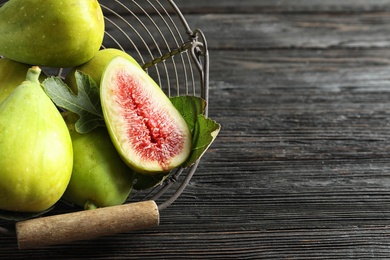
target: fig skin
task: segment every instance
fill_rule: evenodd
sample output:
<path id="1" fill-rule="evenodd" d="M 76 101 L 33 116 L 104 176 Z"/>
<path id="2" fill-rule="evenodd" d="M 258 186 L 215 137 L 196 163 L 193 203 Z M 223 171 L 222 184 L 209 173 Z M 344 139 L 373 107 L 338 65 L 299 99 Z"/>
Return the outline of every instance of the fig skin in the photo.
<path id="1" fill-rule="evenodd" d="M 22 63 L 48 67 L 73 67 L 86 62 L 93 57 L 100 48 L 104 37 L 104 19 L 102 10 L 97 0 L 69 0 L 65 1 L 53 0 L 12 0 L 5 3 L 0 9 L 0 55 Z"/>
<path id="2" fill-rule="evenodd" d="M 192 137 L 187 124 L 184 119 L 165 94 L 150 76 L 139 66 L 122 57 L 114 57 L 104 71 L 100 86 L 100 96 L 104 118 L 112 141 L 124 161 L 136 172 L 153 175 L 169 171 L 183 164 L 190 154 L 191 149 Z"/>
<path id="3" fill-rule="evenodd" d="M 134 63 L 138 65 L 137 61 L 131 56 L 125 52 L 121 50 L 113 48 L 106 48 L 108 49 L 103 49 L 96 53 L 94 57 L 87 62 L 79 66 L 72 68 L 67 74 L 65 78 L 65 82 L 76 95 L 77 93 L 77 87 L 75 78 L 75 74 L 76 70 L 78 70 L 90 76 L 99 87 L 100 85 L 101 78 L 105 68 L 107 65 L 114 57 L 119 56 L 123 57 Z"/>
<path id="4" fill-rule="evenodd" d="M 70 135 L 65 123 L 60 113 L 41 87 L 38 79 L 40 71 L 39 67 L 33 67 L 27 72 L 26 80 L 16 88 L 11 93 L 0 105 L 0 209 L 11 211 L 32 212 L 39 212 L 47 209 L 56 203 L 62 196 L 70 180 L 73 163 L 73 153 Z"/>
<path id="5" fill-rule="evenodd" d="M 0 58 L 0 103 L 5 100 L 6 97 L 18 86 L 25 80 L 28 69 L 32 66 L 26 64 L 20 63 L 7 58 Z M 41 83 L 46 77 L 41 73 L 39 79 Z"/>
<path id="6" fill-rule="evenodd" d="M 64 199 L 72 203 L 83 207 L 87 209 L 91 207 L 105 207 L 123 204 L 129 195 L 131 191 L 134 178 L 134 173 L 121 159 L 112 143 L 106 128 L 102 127 L 97 128 L 85 134 L 81 134 L 76 131 L 74 124 L 78 118 L 76 114 L 69 112 L 64 112 L 63 116 L 67 124 L 72 140 L 74 157 L 72 175 L 71 179 L 63 196 Z"/>

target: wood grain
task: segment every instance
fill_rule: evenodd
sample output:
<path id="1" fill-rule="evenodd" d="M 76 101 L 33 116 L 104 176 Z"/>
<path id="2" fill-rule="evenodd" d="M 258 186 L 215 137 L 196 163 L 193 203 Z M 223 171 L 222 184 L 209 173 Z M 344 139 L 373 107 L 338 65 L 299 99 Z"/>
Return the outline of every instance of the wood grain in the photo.
<path id="1" fill-rule="evenodd" d="M 15 238 L 0 236 L 0 257 L 19 259 L 29 258 L 166 259 L 388 259 L 390 252 L 390 52 L 389 42 L 390 1 L 319 1 L 315 0 L 289 1 L 195 1 L 176 0 L 192 28 L 200 28 L 205 32 L 210 50 L 210 91 L 209 116 L 223 125 L 220 135 L 204 157 L 189 185 L 176 202 L 161 212 L 160 226 L 150 230 L 129 232 L 115 236 L 33 250 L 19 251 Z M 0 226 L 10 225 L 0 221 Z"/>
<path id="2" fill-rule="evenodd" d="M 175 2 L 184 13 L 239 13 L 243 14 L 254 13 L 322 13 L 326 12 L 333 13 L 369 12 L 384 11 L 390 10 L 390 1 L 386 0 L 365 1 L 363 0 L 345 0 L 341 1 L 335 0 L 329 0 L 325 1 L 317 0 L 297 0 L 293 1 L 289 0 L 260 0 L 243 0 L 239 1 L 235 0 L 228 0 L 216 2 L 205 0 L 194 1 L 176 0 Z"/>

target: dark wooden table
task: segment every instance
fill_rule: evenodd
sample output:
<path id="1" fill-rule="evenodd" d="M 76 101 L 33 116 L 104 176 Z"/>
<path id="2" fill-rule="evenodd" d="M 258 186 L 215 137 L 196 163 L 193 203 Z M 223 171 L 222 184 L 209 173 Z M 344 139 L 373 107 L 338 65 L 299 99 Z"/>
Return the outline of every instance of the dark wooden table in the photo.
<path id="1" fill-rule="evenodd" d="M 217 139 L 202 160 L 188 187 L 175 203 L 161 212 L 161 226 L 149 230 L 126 233 L 108 237 L 39 249 L 20 251 L 14 238 L 0 236 L 0 258 L 16 259 L 29 258 L 160 259 L 252 258 L 257 259 L 378 259 L 390 257 L 390 0 L 348 0 L 340 1 L 306 0 L 296 1 L 284 0 L 198 1 L 176 0 L 192 28 L 201 28 L 207 37 L 210 54 L 210 91 L 209 116 L 221 123 L 222 129 Z"/>

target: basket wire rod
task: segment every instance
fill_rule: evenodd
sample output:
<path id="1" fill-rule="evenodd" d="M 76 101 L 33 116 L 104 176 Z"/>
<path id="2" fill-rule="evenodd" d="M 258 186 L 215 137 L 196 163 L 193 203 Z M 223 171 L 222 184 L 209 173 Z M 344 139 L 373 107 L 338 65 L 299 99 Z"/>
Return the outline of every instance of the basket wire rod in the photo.
<path id="1" fill-rule="evenodd" d="M 169 3 L 174 10 L 176 14 L 181 22 L 182 25 L 185 29 L 186 33 L 189 37 L 191 42 L 193 42 L 195 39 L 193 32 L 191 29 L 184 16 L 178 7 L 174 2 L 173 0 L 168 0 Z M 193 81 L 193 94 L 195 94 L 194 78 Z M 191 61 L 189 64 L 191 65 Z"/>
<path id="2" fill-rule="evenodd" d="M 166 20 L 161 14 L 160 14 L 163 21 L 170 33 L 174 41 L 176 46 L 180 45 L 179 40 L 182 44 L 184 40 L 181 33 L 177 26 L 172 17 L 168 12 L 167 10 L 159 0 L 156 0 L 156 1 L 165 14 L 167 18 Z M 192 68 L 189 55 L 185 50 L 184 52 L 180 52 L 180 55 L 181 63 L 183 67 L 183 74 L 185 86 L 185 92 L 188 96 L 189 92 L 189 82 L 188 77 L 189 77 L 187 72 L 185 58 L 183 54 L 186 53 L 187 61 L 191 72 L 192 72 Z M 175 66 L 176 76 L 176 85 L 177 93 L 175 94 L 179 95 L 179 83 L 178 74 L 176 68 L 176 64 L 174 61 L 173 64 Z M 189 73 L 191 74 L 193 92 L 195 90 L 194 83 L 194 77 L 193 73 Z M 158 12 L 159 11 L 155 8 L 156 12 Z M 176 31 L 177 36 L 176 38 L 175 33 Z M 172 24 L 173 28 L 169 25 Z M 169 20 L 169 24 L 167 20 Z M 173 61 L 174 57 L 172 57 Z"/>
<path id="3" fill-rule="evenodd" d="M 182 173 L 184 169 L 185 168 L 179 167 L 174 174 L 164 181 L 163 187 L 155 194 L 149 199 L 153 200 L 157 200 L 171 187 L 173 183 L 177 182 L 179 177 Z"/>
<path id="4" fill-rule="evenodd" d="M 152 66 L 157 63 L 167 59 L 183 51 L 188 48 L 192 49 L 191 50 L 192 56 L 198 70 L 201 76 L 201 95 L 208 103 L 208 91 L 209 77 L 208 73 L 209 67 L 209 58 L 207 48 L 207 44 L 204 35 L 202 31 L 198 29 L 192 32 L 187 23 L 184 17 L 174 2 L 169 0 L 169 2 L 174 9 L 176 13 L 179 17 L 183 25 L 186 29 L 187 33 L 190 37 L 191 42 L 184 43 L 180 48 L 172 50 L 171 52 L 164 55 L 154 60 L 148 64 L 145 64 L 145 66 Z M 187 186 L 196 170 L 199 163 L 199 159 L 190 169 L 188 173 L 185 177 L 178 189 L 166 200 L 162 203 L 158 205 L 159 210 L 163 210 L 169 206 L 181 195 L 185 188 Z M 156 199 L 162 195 L 175 181 L 165 182 L 165 187 L 158 192 L 153 198 Z M 199 54 L 204 56 L 203 65 L 200 60 Z M 203 43 L 197 41 L 199 34 Z M 207 116 L 208 112 L 207 106 L 205 112 L 205 116 Z"/>
<path id="5" fill-rule="evenodd" d="M 144 46 L 148 46 L 146 42 L 135 28 L 119 14 L 113 10 L 101 4 L 102 8 L 108 11 L 115 16 L 121 20 L 128 26 L 129 26 L 142 42 Z M 105 19 L 111 23 L 118 31 L 120 31 L 133 46 L 136 50 L 141 60 L 141 63 L 146 63 L 143 59 L 143 57 L 136 46 L 133 41 L 123 29 L 112 20 L 108 18 L 105 15 Z M 110 37 L 122 50 L 126 51 L 119 43 L 116 39 L 106 32 L 106 34 L 110 35 Z M 148 47 L 147 49 L 150 56 L 154 56 L 153 55 Z M 128 11 L 135 17 L 137 16 L 134 14 L 129 10 Z M 139 23 L 143 23 L 142 22 L 137 18 Z"/>
<path id="6" fill-rule="evenodd" d="M 191 49 L 193 44 L 192 42 L 185 42 L 187 43 L 183 43 L 179 48 L 173 49 L 170 52 L 160 56 L 156 58 L 151 61 L 144 64 L 143 67 L 148 68 L 154 66 L 159 63 L 172 57 L 188 49 Z"/>
<path id="7" fill-rule="evenodd" d="M 106 36 L 112 40 L 117 46 L 117 47 L 123 51 L 124 51 L 124 49 L 121 45 L 109 32 L 106 31 L 104 32 Z M 105 17 L 105 20 L 111 23 L 115 26 L 115 24 L 109 19 Z M 103 45 L 102 43 L 102 47 L 105 48 Z"/>
<path id="8" fill-rule="evenodd" d="M 144 63 L 142 67 L 145 69 L 147 69 L 154 66 L 179 54 L 182 55 L 193 47 L 194 42 L 185 42 L 187 43 L 183 43 L 179 48 L 173 49 L 168 53 L 164 54 L 160 57 L 158 57 L 148 62 Z M 188 79 L 189 78 L 186 70 L 184 70 L 185 75 L 184 76 L 186 80 L 186 94 L 189 94 Z M 191 81 L 193 82 L 192 87 L 192 94 L 195 95 L 195 88 L 194 84 L 195 81 L 193 73 L 191 73 Z M 178 76 L 176 79 L 177 81 L 177 88 L 179 88 L 178 82 L 179 82 Z M 183 68 L 185 65 L 182 57 L 183 64 Z M 179 92 L 177 92 L 177 95 L 179 95 Z M 202 97 L 204 96 L 206 95 L 202 95 Z"/>
<path id="9" fill-rule="evenodd" d="M 203 53 L 204 59 L 203 66 L 200 66 L 199 60 L 198 59 L 198 55 L 193 52 L 193 58 L 196 58 L 197 63 L 197 67 L 202 76 L 202 87 L 201 85 L 202 92 L 201 96 L 205 99 L 208 104 L 208 99 L 209 77 L 208 73 L 209 69 L 209 59 L 207 43 L 203 33 L 200 29 L 196 29 L 194 33 L 189 26 L 184 16 L 178 7 L 174 2 L 173 0 L 168 0 L 170 4 L 175 11 L 176 13 L 179 17 L 182 24 L 186 30 L 187 33 L 192 39 L 194 42 L 198 36 L 200 36 L 203 43 Z M 205 112 L 207 117 L 208 111 L 207 107 Z"/>
<path id="10" fill-rule="evenodd" d="M 116 12 L 109 8 L 101 5 L 103 7 L 107 10 L 109 11 L 126 24 L 138 37 L 142 42 L 149 54 L 152 59 L 153 59 L 153 53 L 152 53 L 150 48 L 141 35 L 129 22 Z M 163 55 L 156 41 L 150 31 L 137 15 L 132 11 L 125 5 L 119 1 L 117 0 L 115 2 L 122 7 L 134 17 L 151 38 L 159 53 L 159 55 Z M 127 39 L 131 42 L 132 42 L 130 38 L 125 31 L 116 24 L 112 22 L 115 27 L 122 33 L 124 34 Z M 161 78 L 159 70 L 157 66 L 155 66 L 156 71 L 159 82 L 160 86 L 161 84 Z M 138 7 L 139 8 L 147 15 L 147 14 L 143 8 L 137 3 L 133 1 Z M 139 55 L 141 59 L 143 64 L 146 62 L 143 59 L 142 55 Z M 133 47 L 137 49 L 135 45 L 133 43 Z"/>
<path id="11" fill-rule="evenodd" d="M 121 2 L 117 0 L 114 1 L 119 4 L 121 6 L 133 16 L 147 33 L 151 38 L 161 56 L 162 53 L 157 43 L 149 29 L 147 27 L 141 20 L 134 12 L 130 10 L 131 9 Z M 116 12 L 112 11 L 115 15 L 123 21 L 127 26 L 133 30 L 142 41 L 144 45 L 149 51 L 150 56 L 153 57 L 153 56 L 148 45 L 144 40 L 140 33 L 130 24 L 130 22 L 125 19 L 120 15 Z M 133 2 L 134 4 L 152 21 L 152 20 L 148 14 L 139 4 L 134 1 Z M 126 37 L 130 38 L 129 36 Z"/>
<path id="12" fill-rule="evenodd" d="M 178 16 L 179 17 L 182 24 L 186 31 L 187 35 L 193 35 L 193 33 L 188 24 L 184 16 L 178 7 L 174 2 L 173 0 L 168 0 L 168 1 L 171 6 L 175 11 L 175 12 Z"/>
<path id="13" fill-rule="evenodd" d="M 150 30 L 147 27 L 139 18 L 139 17 L 135 15 L 134 14 L 129 8 L 122 3 L 118 1 L 115 2 L 117 2 L 132 14 L 133 14 L 134 16 L 139 22 L 143 28 L 147 33 L 153 42 L 154 45 L 160 56 L 163 55 L 160 47 Z M 167 45 L 168 46 L 167 42 L 165 38 L 160 29 L 152 18 L 144 8 L 139 4 L 135 1 L 133 0 L 133 2 L 145 15 L 151 22 L 157 30 L 162 37 L 163 40 L 166 46 Z M 160 74 L 158 71 L 158 67 L 156 65 L 155 67 L 158 74 L 159 85 L 162 86 Z M 167 76 L 168 74 L 168 69 L 164 62 L 164 69 Z M 152 60 L 153 59 L 153 55 L 151 55 Z M 168 82 L 169 81 L 169 77 L 167 77 Z M 128 22 L 125 23 L 129 24 Z"/>
<path id="14" fill-rule="evenodd" d="M 0 234 L 7 236 L 17 237 L 16 236 L 16 231 L 14 229 L 10 229 L 2 227 L 0 227 Z"/>
<path id="15" fill-rule="evenodd" d="M 192 166 L 190 171 L 187 174 L 176 191 L 167 199 L 162 203 L 158 205 L 158 208 L 160 211 L 170 206 L 182 193 L 185 189 L 186 187 L 189 183 L 197 168 L 199 164 L 199 160 L 197 160 L 193 166 Z M 173 182 L 169 184 L 170 186 Z"/>
<path id="16" fill-rule="evenodd" d="M 122 29 L 114 22 L 110 19 L 106 17 L 105 16 L 105 20 L 112 24 L 112 25 L 122 33 L 133 46 L 141 60 L 143 63 L 142 59 L 142 56 L 138 48 L 136 48 L 134 43 Z M 111 39 L 117 46 L 117 47 L 123 51 L 127 51 L 125 49 L 109 32 L 105 31 L 105 35 Z"/>
<path id="17" fill-rule="evenodd" d="M 138 200 L 146 200 L 152 198 L 150 199 L 157 200 L 162 194 L 157 194 L 152 195 L 156 190 L 162 187 L 164 188 L 166 186 L 171 182 L 175 182 L 179 179 L 178 178 L 184 169 L 185 168 L 180 167 L 176 169 L 174 173 L 170 172 L 166 178 L 159 184 L 161 185 L 157 185 L 151 188 L 148 193 Z M 134 198 L 140 193 L 144 191 L 142 190 L 135 190 L 137 191 L 133 192 L 129 198 Z M 160 193 L 160 191 L 157 192 Z"/>
<path id="18" fill-rule="evenodd" d="M 111 34 L 106 31 L 104 32 L 106 36 L 112 40 L 114 43 L 115 41 L 115 43 L 120 50 L 124 51 L 124 49 L 121 45 Z M 108 47 L 103 46 L 105 45 L 103 43 L 101 47 L 104 49 Z"/>
<path id="19" fill-rule="evenodd" d="M 147 0 L 147 1 L 151 7 L 152 7 L 156 14 L 158 14 L 161 20 L 165 25 L 168 29 L 172 38 L 176 44 L 176 46 L 178 46 L 178 42 L 173 32 L 169 26 L 164 16 L 151 1 Z M 171 48 L 166 38 L 159 27 L 149 15 L 148 16 L 159 33 L 165 44 L 169 53 L 171 50 Z M 177 97 L 180 93 L 179 83 L 179 77 L 177 67 L 175 62 L 172 62 L 173 69 L 176 82 L 176 93 Z M 170 98 L 171 94 L 171 89 L 172 88 L 168 74 L 168 70 L 166 68 L 167 82 L 168 92 L 167 94 Z M 170 17 L 166 12 L 164 8 L 162 10 Z M 157 0 L 155 2 L 159 3 Z M 173 61 L 173 56 L 172 59 Z"/>
<path id="20" fill-rule="evenodd" d="M 191 50 L 192 52 L 193 58 L 195 61 L 197 66 L 196 66 L 198 70 L 201 75 L 202 80 L 201 81 L 201 91 L 202 91 L 201 95 L 205 100 L 207 105 L 209 101 L 209 56 L 207 42 L 203 32 L 199 29 L 194 30 L 194 37 L 196 34 L 197 38 L 201 37 L 200 38 L 201 42 L 197 41 L 197 45 L 196 43 Z M 205 111 L 205 115 L 207 118 L 208 114 L 208 107 L 206 107 Z M 200 57 L 204 58 L 202 62 Z"/>
<path id="21" fill-rule="evenodd" d="M 143 11 L 145 15 L 153 25 L 154 27 L 157 31 L 164 43 L 169 52 L 170 51 L 170 47 L 166 38 L 159 27 L 151 16 L 143 7 L 134 1 L 133 1 L 136 6 L 141 10 Z M 168 96 L 171 96 L 170 91 L 171 93 L 171 87 L 168 68 L 167 67 L 165 63 L 165 61 L 161 62 L 164 66 L 165 74 L 167 75 L 166 80 L 167 80 L 168 92 Z M 160 55 L 160 56 L 163 55 L 162 52 L 156 42 L 152 34 L 148 29 L 147 31 L 149 35 L 153 40 L 155 44 Z M 148 0 L 147 2 L 149 3 L 163 21 L 164 21 L 164 19 L 160 12 L 156 9 L 154 5 Z M 176 65 L 174 64 L 176 75 L 177 77 L 177 74 Z M 159 80 L 159 85 L 162 86 L 160 77 Z M 146 29 L 146 26 L 143 27 Z"/>
<path id="22" fill-rule="evenodd" d="M 163 54 L 152 34 L 141 20 L 131 10 L 118 0 L 114 1 L 122 6 L 135 17 L 149 35 L 156 46 L 157 51 L 160 53 L 160 57 L 154 58 L 151 49 L 135 28 L 121 16 L 108 7 L 100 5 L 120 19 L 130 27 L 141 40 L 153 61 L 145 62 L 137 47 L 124 30 L 119 27 L 115 22 L 105 17 L 112 24 L 125 36 L 138 52 L 138 54 L 144 65 L 144 69 L 155 66 L 160 81 L 160 74 L 156 63 L 163 62 L 166 72 L 168 72 L 164 61 L 180 54 L 183 65 L 185 67 L 183 55 L 187 55 L 188 60 L 192 59 L 201 76 L 201 95 L 208 103 L 209 71 L 209 59 L 207 45 L 203 32 L 197 28 L 194 32 L 191 30 L 183 15 L 173 0 L 167 0 L 179 18 L 189 38 L 188 42 L 183 41 L 179 32 L 179 38 L 183 42 L 182 46 L 178 43 L 171 28 L 167 26 L 174 39 L 178 48 L 174 49 L 170 49 L 168 45 L 168 53 Z M 182 194 L 195 172 L 199 164 L 199 159 L 195 164 L 190 167 L 188 172 L 179 186 L 170 197 L 158 205 L 159 210 L 163 210 L 169 206 Z M 180 167 L 173 175 L 164 182 L 163 187 L 152 196 L 152 199 L 158 199 L 178 180 L 178 176 L 182 174 L 184 169 Z M 167 42 L 151 16 L 137 3 L 136 4 L 154 24 L 164 39 L 165 43 Z M 12 234 L 12 230 L 0 227 L 0 234 Z M 106 35 L 117 44 L 120 49 L 125 50 L 114 38 L 110 33 L 106 32 Z M 167 11 L 163 8 L 173 25 L 176 31 L 180 32 Z M 193 73 L 191 68 L 191 72 L 193 82 L 193 91 L 195 92 Z M 166 25 L 169 23 L 160 15 Z M 185 74 L 186 84 L 188 85 L 187 74 Z M 207 117 L 208 109 L 206 106 L 205 114 Z M 202 42 L 197 41 L 199 36 Z M 159 4 L 162 8 L 160 1 L 156 0 Z M 149 0 L 146 1 L 153 6 Z M 191 67 L 191 61 L 188 65 Z M 178 77 L 176 69 L 176 77 Z M 187 54 L 190 50 L 190 55 Z M 184 70 L 185 73 L 188 71 Z"/>

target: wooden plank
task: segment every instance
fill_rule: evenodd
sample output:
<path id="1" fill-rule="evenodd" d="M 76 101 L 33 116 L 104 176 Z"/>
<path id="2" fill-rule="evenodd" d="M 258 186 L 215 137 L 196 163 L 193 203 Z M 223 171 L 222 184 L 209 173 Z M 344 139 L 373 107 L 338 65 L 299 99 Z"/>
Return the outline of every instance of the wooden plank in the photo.
<path id="1" fill-rule="evenodd" d="M 214 258 L 299 259 L 371 259 L 389 258 L 390 186 L 390 133 L 389 129 L 390 119 L 390 54 L 388 24 L 389 20 L 388 1 L 290 1 L 224 1 L 214 2 L 177 0 L 178 5 L 188 12 L 186 16 L 192 28 L 198 27 L 205 31 L 210 46 L 210 117 L 222 124 L 222 129 L 216 141 L 204 157 L 195 175 L 182 195 L 173 205 L 161 212 L 161 225 L 155 229 L 123 234 L 117 236 L 28 251 L 18 251 L 15 238 L 0 236 L 0 255 L 4 258 L 63 258 L 136 259 Z M 232 11 L 253 13 L 248 16 L 225 14 Z M 10 225 L 0 220 L 0 226 Z"/>
<path id="2" fill-rule="evenodd" d="M 200 168 L 193 185 L 208 191 L 195 197 L 205 197 L 205 205 L 219 194 L 219 206 L 212 215 L 216 218 L 215 223 L 222 221 L 223 217 L 218 218 L 218 211 L 222 211 L 224 216 L 229 215 L 234 222 L 243 217 L 231 215 L 227 212 L 248 212 L 247 219 L 248 226 L 255 223 L 260 227 L 275 228 L 279 227 L 290 228 L 326 227 L 350 225 L 386 225 L 389 219 L 389 174 L 388 156 L 390 149 L 388 125 L 390 116 L 388 80 L 389 56 L 385 50 L 362 50 L 358 53 L 352 50 L 329 50 L 321 52 L 321 61 L 315 62 L 317 50 L 278 51 L 215 52 L 211 69 L 211 89 L 209 114 L 223 125 L 219 140 L 205 158 L 206 168 Z M 221 169 L 220 176 L 216 175 L 217 169 Z M 280 67 L 279 61 L 284 64 L 284 68 Z"/>
<path id="3" fill-rule="evenodd" d="M 176 0 L 174 1 L 181 10 L 185 13 L 257 13 L 280 12 L 297 12 L 301 13 L 306 12 L 314 13 L 321 12 L 329 12 L 333 13 L 340 12 L 375 12 L 379 11 L 390 10 L 390 1 L 386 0 L 365 1 L 363 0 L 345 0 L 341 1 L 335 0 L 329 0 L 325 1 L 317 0 L 280 0 L 276 1 L 272 0 L 243 0 L 239 1 L 235 0 L 213 1 L 203 0 L 196 1 Z"/>
<path id="4" fill-rule="evenodd" d="M 293 14 L 250 14 L 246 15 L 234 14 L 185 15 L 186 20 L 191 30 L 199 28 L 205 33 L 209 49 L 253 49 L 312 48 L 322 49 L 329 48 L 377 48 L 390 46 L 390 30 L 388 24 L 390 24 L 390 12 L 382 12 L 378 13 L 350 14 L 303 14 L 298 16 Z M 137 17 L 127 15 L 123 18 L 128 21 L 129 25 L 124 24 L 117 18 L 112 17 L 106 24 L 107 31 L 120 42 L 126 42 L 125 47 L 129 49 L 136 48 L 150 48 L 154 50 L 158 47 L 164 48 L 167 44 L 174 48 L 178 48 L 181 44 L 189 39 L 186 29 L 174 15 L 163 18 L 159 16 L 148 16 Z M 115 28 L 114 24 L 117 24 L 126 30 L 126 35 Z M 147 27 L 145 31 L 144 23 Z"/>
<path id="5" fill-rule="evenodd" d="M 0 251 L 3 256 L 70 256 L 74 255 L 115 259 L 125 255 L 129 259 L 143 258 L 147 251 L 148 259 L 183 257 L 243 257 L 263 259 L 288 257 L 321 259 L 353 257 L 358 258 L 369 257 L 378 258 L 387 256 L 389 252 L 390 195 L 389 190 L 390 167 L 388 157 L 390 148 L 388 127 L 390 115 L 388 76 L 390 53 L 387 49 L 352 50 L 346 49 L 331 49 L 320 51 L 313 50 L 216 51 L 212 51 L 210 110 L 210 116 L 222 124 L 222 130 L 219 137 L 205 156 L 193 179 L 183 194 L 172 206 L 161 212 L 161 226 L 155 229 L 119 235 L 114 238 L 103 238 L 87 242 L 77 242 L 69 245 L 16 253 L 16 244 L 13 238 L 0 237 Z"/>
<path id="6" fill-rule="evenodd" d="M 387 244 L 383 242 L 383 238 L 389 236 L 389 230 L 368 227 L 342 228 L 326 229 L 316 233 L 309 229 L 293 230 L 259 230 L 255 231 L 239 230 L 229 230 L 211 231 L 194 229 L 184 235 L 181 231 L 177 232 L 174 226 L 170 226 L 169 229 L 160 229 L 160 233 L 146 232 L 132 233 L 116 237 L 115 242 L 109 238 L 94 240 L 94 248 L 88 246 L 84 243 L 78 243 L 68 246 L 59 247 L 51 249 L 41 249 L 19 252 L 15 259 L 31 258 L 36 259 L 50 259 L 61 256 L 63 258 L 74 258 L 77 251 L 77 258 L 122 259 L 180 259 L 184 258 L 195 259 L 213 258 L 234 259 L 283 259 L 287 258 L 298 259 L 344 259 L 349 258 L 354 259 L 371 258 L 375 259 L 386 258 L 389 252 Z M 13 255 L 15 248 L 6 244 L 2 244 L 4 251 L 8 251 L 8 255 Z M 154 244 L 154 248 L 149 246 L 152 240 Z M 199 241 L 204 241 L 199 247 Z"/>
<path id="7" fill-rule="evenodd" d="M 277 48 L 374 48 L 390 46 L 390 14 L 385 7 L 380 12 L 350 13 L 329 14 L 325 13 L 310 13 L 297 15 L 293 14 L 264 13 L 243 15 L 239 14 L 189 14 L 185 17 L 191 29 L 199 28 L 206 34 L 209 49 L 254 49 Z M 164 47 L 165 43 L 162 36 L 166 36 L 172 48 L 178 48 L 183 42 L 188 40 L 186 29 L 173 14 L 173 22 L 167 17 L 163 19 L 159 16 L 141 17 L 142 25 L 133 15 L 127 14 L 123 17 L 133 28 L 126 32 L 130 39 L 112 26 L 111 22 L 107 22 L 107 31 L 120 42 L 127 43 L 124 47 L 128 50 L 135 47 L 156 49 L 155 43 Z M 176 34 L 175 23 L 181 35 L 175 35 L 176 39 L 170 40 L 171 30 Z M 119 22 L 117 18 L 110 17 L 114 22 L 126 27 L 129 27 Z M 105 45 L 109 47 L 116 44 L 111 42 Z M 145 24 L 149 31 L 144 31 Z M 384 0 L 382 4 L 389 2 Z M 358 1 L 363 6 L 362 1 Z M 141 38 L 136 34 L 140 34 Z"/>
<path id="8" fill-rule="evenodd" d="M 285 90 L 288 89 L 294 92 L 303 93 L 314 100 L 317 92 L 320 97 L 322 90 L 336 100 L 343 101 L 342 97 L 337 95 L 346 91 L 350 91 L 355 94 L 376 94 L 373 90 L 387 92 L 390 82 L 388 76 L 388 69 L 390 65 L 390 49 L 382 48 L 377 49 L 348 49 L 308 50 L 304 49 L 266 50 L 238 50 L 234 51 L 224 50 L 220 51 L 214 50 L 210 51 L 211 90 L 217 103 L 225 104 L 222 99 L 230 91 L 244 94 L 254 89 L 262 95 L 256 96 L 249 96 L 250 100 L 259 99 L 263 102 L 257 103 L 248 101 L 243 104 L 248 105 L 252 104 L 253 108 L 261 106 L 265 100 L 267 103 L 277 102 Z M 264 94 L 273 95 L 271 100 L 268 96 L 261 99 Z M 238 99 L 230 99 L 231 102 L 244 102 Z M 327 96 L 323 96 L 323 102 L 326 102 Z M 383 102 L 386 102 L 386 97 L 383 97 Z M 238 108 L 234 105 L 231 109 Z M 362 96 L 363 100 L 368 97 Z"/>
<path id="9" fill-rule="evenodd" d="M 298 15 L 282 14 L 253 14 L 249 15 L 229 14 L 186 15 L 188 22 L 192 28 L 199 28 L 203 30 L 207 38 L 210 49 L 255 49 L 278 48 L 369 48 L 388 47 L 390 40 L 389 31 L 390 15 L 386 12 L 381 13 L 349 14 L 312 14 Z"/>
<path id="10" fill-rule="evenodd" d="M 262 160 L 271 160 L 279 158 L 299 159 L 330 159 L 358 157 L 365 155 L 359 153 L 359 144 L 378 147 L 368 150 L 386 158 L 388 134 L 386 126 L 389 116 L 390 106 L 388 101 L 390 96 L 388 74 L 390 58 L 388 50 L 328 50 L 319 52 L 315 50 L 279 50 L 259 52 L 249 51 L 244 52 L 240 51 L 211 52 L 211 69 L 210 115 L 221 116 L 228 126 L 235 127 L 226 134 L 240 135 L 231 141 L 237 146 L 241 143 L 248 144 L 244 149 L 251 145 L 250 140 L 259 140 L 253 144 L 256 148 L 262 144 L 267 146 L 252 155 Z M 290 141 L 303 149 L 282 149 Z M 245 142 L 243 133 L 248 132 L 249 139 Z M 348 145 L 356 144 L 355 148 L 348 149 Z M 284 136 L 285 143 L 280 140 L 280 136 Z M 272 141 L 269 145 L 260 141 Z M 260 136 L 253 136 L 256 132 Z"/>
<path id="11" fill-rule="evenodd" d="M 390 1 L 376 1 L 369 4 L 365 1 L 345 1 L 341 4 L 337 1 L 241 1 L 237 6 L 237 1 L 217 2 L 195 1 L 180 1 L 176 4 L 186 10 L 201 6 L 193 11 L 184 11 L 186 21 L 190 29 L 200 28 L 205 34 L 210 49 L 242 49 L 291 48 L 368 48 L 389 47 L 390 37 L 389 27 L 390 19 Z M 157 43 L 165 47 L 165 43 L 161 36 L 167 36 L 169 40 L 171 34 L 170 30 L 179 30 L 183 34 L 176 39 L 179 44 L 187 40 L 186 30 L 174 14 L 168 10 L 160 10 L 163 16 L 146 16 L 136 12 L 135 14 L 121 13 L 124 18 L 133 28 L 127 33 L 133 42 L 131 45 L 139 47 L 155 46 L 155 42 L 151 42 L 148 38 L 155 37 Z M 115 31 L 111 24 L 107 22 L 107 30 L 120 41 L 127 41 L 122 33 Z M 222 5 L 231 13 L 202 10 L 209 6 L 217 9 Z M 242 16 L 241 7 L 256 11 Z M 282 8 L 275 12 L 267 12 L 271 8 Z M 143 23 L 151 32 L 145 32 Z M 345 12 L 336 12 L 337 7 Z M 117 23 L 118 19 L 112 18 L 113 23 Z M 298 7 L 309 8 L 305 11 Z M 151 12 L 149 8 L 145 8 L 146 12 Z M 311 13 L 310 8 L 317 11 Z M 140 38 L 146 38 L 145 42 Z M 167 12 L 172 17 L 167 16 Z"/>
<path id="12" fill-rule="evenodd" d="M 202 13 L 206 14 L 215 13 L 239 13 L 243 14 L 256 13 L 305 13 L 303 12 L 312 13 L 326 12 L 333 13 L 360 12 L 374 12 L 390 10 L 390 0 L 384 0 L 367 1 L 361 0 L 346 0 L 342 1 L 332 0 L 323 1 L 319 0 L 280 0 L 276 1 L 272 0 L 235 0 L 213 1 L 201 0 L 197 1 L 175 0 L 174 2 L 177 6 L 184 14 L 197 13 Z M 132 11 L 139 14 L 144 12 L 136 5 L 140 5 L 151 14 L 155 8 L 160 9 L 161 6 L 168 7 L 168 1 L 163 0 L 157 1 L 120 1 L 128 6 Z M 119 12 L 123 12 L 123 8 L 113 1 L 103 0 L 99 0 L 100 3 Z M 169 7 L 167 10 L 172 11 Z M 134 6 L 132 3 L 136 3 Z"/>

